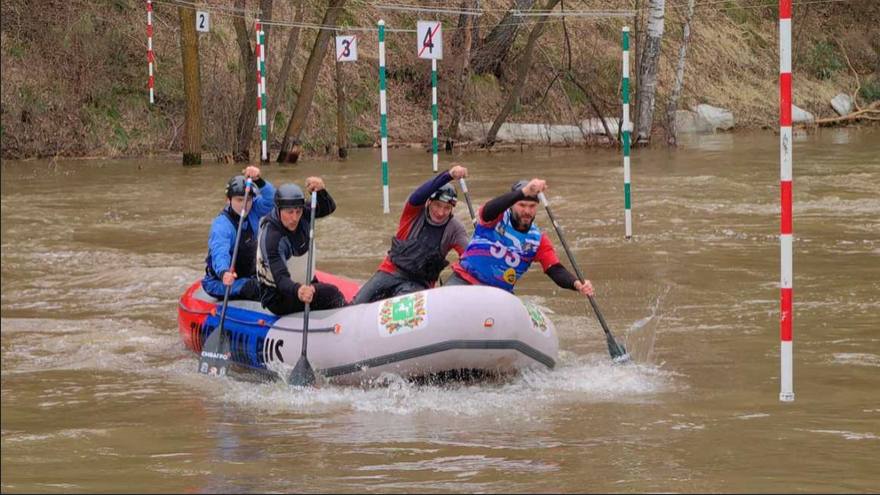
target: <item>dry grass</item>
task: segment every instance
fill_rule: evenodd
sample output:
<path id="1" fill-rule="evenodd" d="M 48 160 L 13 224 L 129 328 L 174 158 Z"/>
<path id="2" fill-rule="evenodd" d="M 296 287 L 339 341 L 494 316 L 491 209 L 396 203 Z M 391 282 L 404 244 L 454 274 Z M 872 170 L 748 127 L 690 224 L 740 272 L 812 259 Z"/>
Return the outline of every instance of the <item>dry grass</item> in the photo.
<path id="1" fill-rule="evenodd" d="M 54 155 L 132 155 L 179 150 L 183 103 L 176 6 L 156 3 L 154 44 L 157 57 L 157 106 L 147 106 L 143 2 L 135 0 L 116 0 L 106 5 L 92 2 L 49 0 L 38 10 L 22 0 L 2 2 L 2 154 L 3 158 Z M 732 110 L 740 127 L 776 126 L 778 85 L 777 24 L 774 8 L 753 8 L 759 0 L 731 0 L 712 9 L 698 9 L 694 22 L 680 109 L 704 102 Z M 880 18 L 880 3 L 856 2 L 848 5 L 810 4 L 795 9 L 794 103 L 820 117 L 832 115 L 828 101 L 839 92 L 853 93 L 856 79 L 846 65 L 824 80 L 809 71 L 817 44 L 841 42 L 862 81 L 880 76 L 880 27 L 868 20 Z M 200 37 L 205 151 L 223 157 L 231 148 L 244 82 L 230 17 L 214 15 L 211 33 Z M 389 132 L 392 142 L 430 143 L 430 62 L 416 58 L 414 33 L 387 33 Z M 557 18 L 542 35 L 521 101 L 508 120 L 515 122 L 574 123 L 594 115 L 583 94 L 554 77 L 554 71 L 568 65 L 563 29 Z M 619 107 L 621 19 L 591 19 L 566 22 L 571 41 L 572 69 L 595 95 L 596 103 L 606 115 L 617 115 Z M 368 145 L 378 140 L 378 53 L 375 32 L 359 34 L 359 63 L 344 65 L 352 140 Z M 531 25 L 527 24 L 516 40 L 513 53 L 500 80 L 491 75 L 471 76 L 465 90 L 462 120 L 492 121 L 505 100 L 521 46 Z M 304 136 L 310 150 L 322 154 L 335 140 L 335 87 L 331 53 L 323 65 L 317 94 Z M 682 10 L 669 2 L 654 121 L 659 132 L 672 83 L 681 33 Z M 457 18 L 444 18 L 445 58 L 440 63 L 440 129 L 444 129 L 450 117 L 450 90 L 460 55 L 451 49 Z M 291 80 L 280 103 L 281 124 L 274 127 L 273 145 L 279 144 L 316 31 L 303 30 Z M 381 14 L 369 3 L 352 1 L 342 22 L 372 28 Z M 270 92 L 278 71 L 289 27 L 270 28 Z M 506 0 L 482 0 L 486 14 L 479 19 L 484 37 L 510 2 Z M 384 13 L 388 27 L 413 28 L 417 16 L 412 13 Z M 629 8 L 627 1 L 612 6 L 601 0 L 584 0 L 567 8 L 590 9 Z M 323 1 L 308 0 L 306 22 L 320 22 Z M 275 2 L 275 19 L 293 19 L 292 7 L 286 2 Z M 635 68 L 637 49 L 630 60 Z M 252 157 L 257 149 L 255 130 Z"/>

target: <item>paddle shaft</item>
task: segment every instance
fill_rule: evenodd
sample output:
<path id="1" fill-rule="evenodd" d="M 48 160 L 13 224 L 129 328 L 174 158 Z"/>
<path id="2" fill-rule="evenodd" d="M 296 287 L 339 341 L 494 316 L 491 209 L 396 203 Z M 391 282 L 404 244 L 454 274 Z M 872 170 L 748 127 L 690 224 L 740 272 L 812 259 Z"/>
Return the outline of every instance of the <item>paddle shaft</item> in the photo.
<path id="1" fill-rule="evenodd" d="M 555 217 L 543 192 L 538 195 L 555 229 L 568 258 L 574 269 L 579 280 L 583 283 L 587 280 L 583 275 L 569 247 L 561 228 L 558 224 Z M 588 295 L 588 299 L 592 308 L 604 331 L 609 342 L 609 349 L 612 343 L 619 348 L 619 346 L 614 339 L 606 322 L 597 304 L 592 296 Z M 613 358 L 616 357 L 612 351 Z M 621 355 L 625 353 L 621 351 Z"/>
<path id="2" fill-rule="evenodd" d="M 477 221 L 475 213 L 470 197 L 468 188 L 465 180 L 462 176 L 459 180 L 460 186 L 465 197 L 466 203 L 473 223 L 476 224 Z"/>
<path id="3" fill-rule="evenodd" d="M 311 201 L 309 235 L 309 249 L 307 259 L 306 284 L 311 284 L 313 276 L 313 266 L 315 239 L 314 233 L 315 229 L 317 192 L 313 191 L 311 194 Z M 306 359 L 310 308 L 310 303 L 305 303 L 303 318 L 303 335 L 301 356 Z"/>
<path id="4" fill-rule="evenodd" d="M 224 296 L 221 309 L 221 314 L 218 326 L 215 331 L 218 332 L 216 340 L 206 339 L 205 348 L 211 341 L 217 344 L 208 349 L 203 348 L 203 352 L 207 352 L 213 354 L 220 354 L 220 350 L 225 348 L 228 338 L 224 332 L 224 322 L 232 287 L 231 283 L 225 287 Z M 236 234 L 230 266 L 228 271 L 234 273 L 237 255 L 239 250 L 242 229 L 244 220 L 248 213 L 247 208 L 247 202 L 252 186 L 252 181 L 247 177 L 243 204 L 237 228 Z M 202 369 L 201 362 L 199 369 Z"/>

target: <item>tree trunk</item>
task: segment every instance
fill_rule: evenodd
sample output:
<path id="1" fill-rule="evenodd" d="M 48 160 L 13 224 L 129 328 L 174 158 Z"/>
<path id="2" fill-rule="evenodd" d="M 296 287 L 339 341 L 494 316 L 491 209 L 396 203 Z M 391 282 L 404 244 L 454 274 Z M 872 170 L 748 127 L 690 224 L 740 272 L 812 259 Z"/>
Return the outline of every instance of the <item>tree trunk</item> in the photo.
<path id="1" fill-rule="evenodd" d="M 492 73 L 500 79 L 505 61 L 516 37 L 517 32 L 524 18 L 513 15 L 513 10 L 525 11 L 531 9 L 535 0 L 515 0 L 515 4 L 504 16 L 473 53 L 470 63 L 472 71 L 476 74 Z"/>
<path id="2" fill-rule="evenodd" d="M 284 91 L 287 86 L 287 80 L 289 79 L 298 46 L 298 42 L 301 30 L 299 26 L 295 26 L 290 28 L 290 30 L 280 70 L 277 78 L 275 78 L 270 95 L 268 116 L 269 136 L 273 134 L 275 119 L 283 100 Z M 300 0 L 296 8 L 296 13 L 294 19 L 294 23 L 301 23 L 304 15 L 304 0 Z"/>
<path id="3" fill-rule="evenodd" d="M 346 120 L 344 83 L 342 78 L 343 72 L 343 62 L 335 61 L 335 81 L 337 97 L 337 149 L 338 157 L 343 160 L 347 158 L 347 137 Z"/>
<path id="4" fill-rule="evenodd" d="M 472 30 L 471 28 L 473 16 L 467 15 L 461 15 L 459 22 L 460 44 L 461 52 L 460 61 L 460 65 L 458 69 L 458 81 L 451 88 L 449 100 L 451 104 L 450 120 L 447 128 L 444 134 L 446 137 L 446 143 L 445 148 L 447 152 L 451 152 L 453 148 L 455 140 L 459 138 L 459 126 L 463 105 L 463 98 L 468 79 L 470 55 L 472 43 Z M 462 2 L 462 8 L 467 7 L 467 2 Z"/>
<path id="5" fill-rule="evenodd" d="M 676 146 L 677 142 L 676 115 L 677 107 L 683 85 L 686 55 L 690 34 L 690 25 L 693 17 L 695 0 L 688 0 L 688 7 L 684 23 L 683 30 L 682 43 L 680 47 L 673 90 L 668 103 L 667 112 L 668 133 L 667 138 L 667 144 L 671 146 Z"/>
<path id="6" fill-rule="evenodd" d="M 535 25 L 530 33 L 525 47 L 516 69 L 517 77 L 512 89 L 506 101 L 499 114 L 496 118 L 486 137 L 484 145 L 489 148 L 494 145 L 498 131 L 519 99 L 524 88 L 528 73 L 531 67 L 534 47 L 545 26 L 545 22 L 548 16 L 546 14 L 541 16 L 535 21 Z M 555 7 L 559 0 L 549 0 L 544 7 L 544 11 L 549 12 Z"/>
<path id="7" fill-rule="evenodd" d="M 650 142 L 657 82 L 657 75 L 664 25 L 665 0 L 650 0 L 649 17 L 647 27 L 647 33 L 641 58 L 642 62 L 639 68 L 639 85 L 637 98 L 639 105 L 636 127 L 636 144 L 646 144 Z"/>
<path id="8" fill-rule="evenodd" d="M 190 8 L 179 7 L 178 10 L 180 22 L 182 61 L 184 77 L 185 111 L 185 123 L 183 137 L 183 165 L 196 165 L 201 163 L 201 157 L 202 123 L 198 35 L 196 31 L 196 11 Z"/>
<path id="9" fill-rule="evenodd" d="M 328 50 L 329 40 L 334 31 L 323 27 L 318 34 L 308 60 L 303 76 L 294 110 L 287 127 L 277 159 L 279 163 L 296 163 L 299 156 L 299 140 L 311 107 L 316 88 L 317 81 L 323 61 Z M 321 22 L 321 26 L 334 26 L 346 0 L 330 0 L 329 5 Z"/>
<path id="10" fill-rule="evenodd" d="M 249 152 L 255 126 L 257 112 L 256 101 L 257 84 L 256 77 L 256 61 L 255 54 L 250 41 L 251 37 L 248 30 L 244 17 L 234 16 L 233 21 L 242 69 L 245 73 L 245 89 L 241 103 L 236 131 L 236 139 L 233 152 L 233 160 L 237 163 L 247 163 L 250 159 Z M 235 7 L 244 9 L 246 0 L 236 0 Z"/>

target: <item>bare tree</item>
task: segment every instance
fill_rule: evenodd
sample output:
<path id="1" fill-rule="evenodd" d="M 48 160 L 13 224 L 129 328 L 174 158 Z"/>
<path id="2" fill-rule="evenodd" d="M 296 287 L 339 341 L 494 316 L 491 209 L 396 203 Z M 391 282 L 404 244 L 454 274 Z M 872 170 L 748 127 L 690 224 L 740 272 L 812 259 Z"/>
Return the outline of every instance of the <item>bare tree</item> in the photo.
<path id="1" fill-rule="evenodd" d="M 661 50 L 661 45 L 664 28 L 665 0 L 650 0 L 649 9 L 649 17 L 647 25 L 647 33 L 644 46 L 641 53 L 641 61 L 639 69 L 638 108 L 636 127 L 636 144 L 646 144 L 650 142 L 657 82 L 657 75 Z"/>
<path id="2" fill-rule="evenodd" d="M 671 146 L 676 146 L 677 142 L 676 116 L 677 107 L 683 85 L 686 55 L 690 34 L 690 25 L 693 17 L 695 0 L 688 0 L 688 7 L 683 27 L 682 43 L 680 47 L 673 90 L 668 103 L 667 110 L 667 119 L 668 127 L 667 144 Z"/>
<path id="3" fill-rule="evenodd" d="M 282 103 L 282 99 L 292 68 L 298 46 L 298 42 L 301 30 L 299 26 L 293 26 L 290 30 L 279 73 L 271 86 L 271 90 L 268 109 L 268 119 L 269 133 L 271 137 L 274 128 L 274 123 L 279 109 Z M 297 4 L 294 23 L 298 23 L 302 22 L 304 15 L 304 0 L 300 0 Z"/>
<path id="4" fill-rule="evenodd" d="M 470 55 L 473 31 L 471 27 L 473 16 L 461 14 L 459 19 L 457 37 L 453 45 L 461 48 L 460 65 L 457 69 L 457 80 L 451 86 L 449 100 L 451 104 L 450 120 L 445 132 L 446 140 L 446 151 L 451 152 L 454 145 L 454 141 L 460 137 L 458 129 L 463 107 L 464 94 L 468 79 Z M 461 3 L 463 10 L 467 5 L 468 1 L 466 0 Z"/>
<path id="5" fill-rule="evenodd" d="M 309 114 L 323 60 L 328 50 L 328 43 L 334 30 L 323 26 L 317 36 L 304 71 L 302 81 L 296 103 L 285 133 L 277 159 L 279 163 L 296 163 L 299 156 L 299 140 Z M 321 25 L 326 26 L 335 26 L 338 16 L 342 11 L 346 0 L 330 0 Z"/>
<path id="6" fill-rule="evenodd" d="M 249 151 L 256 119 L 256 62 L 255 55 L 250 42 L 250 35 L 244 17 L 236 15 L 233 19 L 233 24 L 236 34 L 236 39 L 238 46 L 241 66 L 245 76 L 245 90 L 243 94 L 243 99 L 240 103 L 239 115 L 236 128 L 236 137 L 233 152 L 233 160 L 237 163 L 246 163 L 250 160 Z M 236 0 L 235 7 L 243 9 L 245 5 L 245 0 Z"/>
<path id="7" fill-rule="evenodd" d="M 335 61 L 335 82 L 337 98 L 337 154 L 340 159 L 346 159 L 348 153 L 347 148 L 346 107 L 346 100 L 344 88 L 344 83 L 342 78 L 343 74 L 343 63 L 339 61 Z"/>
<path id="8" fill-rule="evenodd" d="M 257 62 L 251 40 L 256 38 L 249 30 L 244 17 L 240 16 L 234 16 L 233 21 L 242 69 L 245 76 L 245 88 L 242 100 L 240 104 L 233 155 L 233 160 L 238 163 L 245 163 L 250 161 L 250 146 L 256 125 L 257 112 L 256 103 L 257 94 L 256 66 Z M 271 19 L 273 4 L 273 0 L 260 0 L 261 15 L 267 20 Z M 264 48 L 268 46 L 269 26 L 262 27 L 265 31 Z M 246 0 L 235 0 L 235 8 L 244 9 Z"/>
<path id="9" fill-rule="evenodd" d="M 479 74 L 491 73 L 500 78 L 502 73 L 502 69 L 524 18 L 513 14 L 517 11 L 526 11 L 532 8 L 535 0 L 516 0 L 513 5 L 479 45 L 479 48 L 475 49 L 470 62 L 474 73 Z"/>
<path id="10" fill-rule="evenodd" d="M 185 123 L 183 137 L 183 165 L 196 165 L 201 163 L 202 122 L 198 35 L 196 31 L 196 11 L 187 7 L 177 7 L 180 21 L 180 29 L 185 101 Z"/>
<path id="11" fill-rule="evenodd" d="M 516 79 L 506 101 L 487 134 L 484 145 L 489 148 L 494 145 L 498 131 L 516 104 L 522 94 L 528 74 L 532 64 L 532 57 L 535 45 L 538 39 L 542 33 L 546 24 L 547 14 L 558 4 L 560 0 L 548 0 L 543 10 L 545 14 L 538 17 L 528 37 L 527 42 L 517 66 L 516 73 Z"/>

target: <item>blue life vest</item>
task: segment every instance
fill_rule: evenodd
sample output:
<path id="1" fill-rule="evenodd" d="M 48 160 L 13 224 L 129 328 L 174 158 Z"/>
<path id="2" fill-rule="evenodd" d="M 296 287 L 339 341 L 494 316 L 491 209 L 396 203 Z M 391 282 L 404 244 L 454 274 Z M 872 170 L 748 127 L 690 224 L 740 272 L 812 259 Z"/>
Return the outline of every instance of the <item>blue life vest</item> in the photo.
<path id="1" fill-rule="evenodd" d="M 487 227 L 478 223 L 475 229 L 473 238 L 463 254 L 460 264 L 465 270 L 483 284 L 497 287 L 512 292 L 516 281 L 524 275 L 536 256 L 542 235 L 539 229 L 533 223 L 528 231 L 524 233 L 516 230 L 511 221 L 511 212 L 508 208 L 501 219 L 494 227 Z"/>

